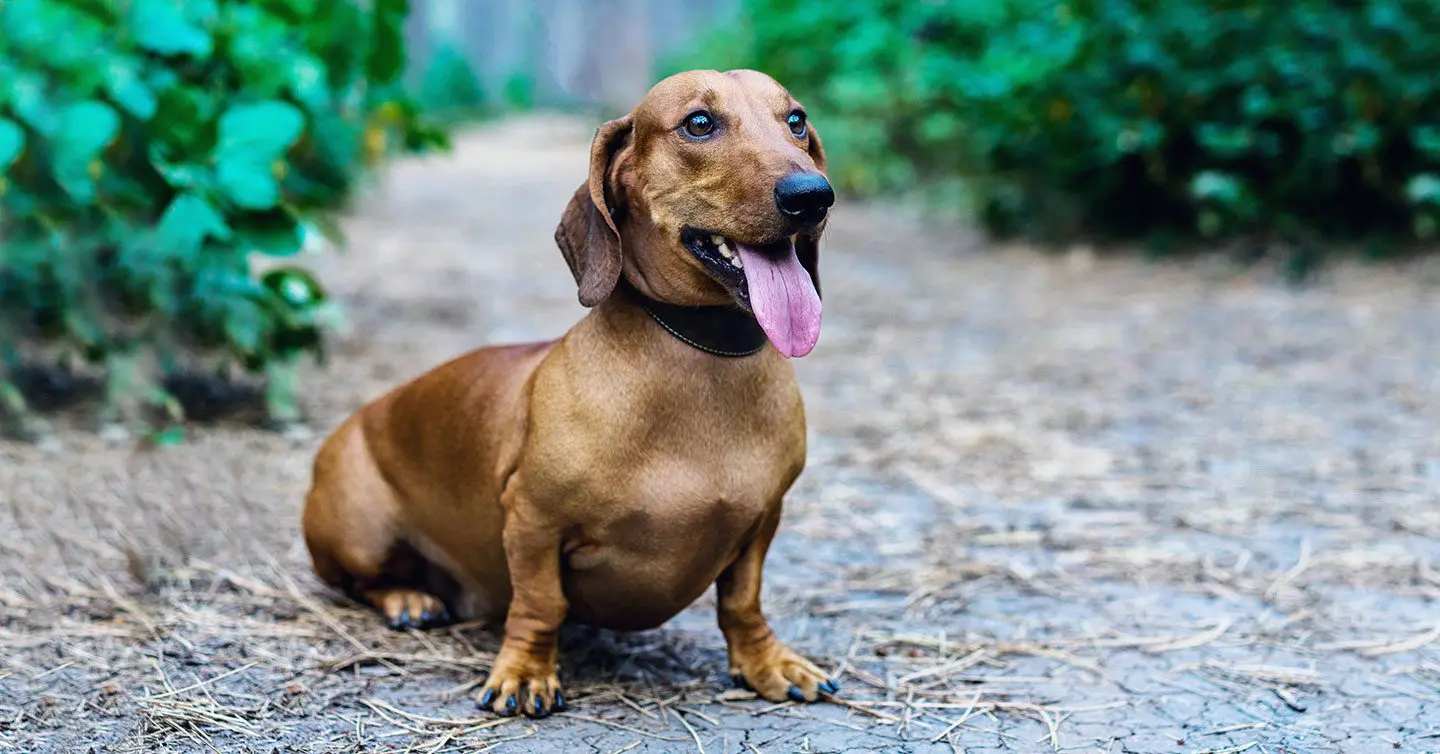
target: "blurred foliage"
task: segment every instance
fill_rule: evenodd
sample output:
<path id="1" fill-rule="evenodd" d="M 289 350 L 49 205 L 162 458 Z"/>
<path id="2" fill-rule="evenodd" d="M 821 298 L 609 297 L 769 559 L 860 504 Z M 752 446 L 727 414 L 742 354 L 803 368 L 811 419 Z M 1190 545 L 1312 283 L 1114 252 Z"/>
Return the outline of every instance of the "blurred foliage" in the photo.
<path id="1" fill-rule="evenodd" d="M 402 31 L 408 0 L 5 0 L 0 3 L 0 416 L 25 413 L 24 395 L 8 379 L 37 344 L 63 364 L 86 363 L 103 374 L 108 411 L 128 400 L 160 405 L 177 419 L 180 407 L 160 386 L 185 354 L 208 353 L 268 380 L 270 415 L 279 421 L 297 418 L 293 369 L 302 354 L 322 355 L 326 293 L 303 267 L 271 261 L 289 259 L 322 236 L 340 242 L 331 218 L 349 199 L 367 169 L 395 149 L 416 151 L 445 146 L 445 135 L 426 126 L 397 82 L 405 60 Z"/>
<path id="2" fill-rule="evenodd" d="M 429 114 L 443 113 L 449 120 L 463 120 L 480 116 L 486 110 L 487 98 L 480 80 L 464 51 L 451 40 L 443 39 L 438 45 L 424 71 L 417 98 Z"/>
<path id="3" fill-rule="evenodd" d="M 505 107 L 513 111 L 526 111 L 535 107 L 536 93 L 536 84 L 532 76 L 518 69 L 507 76 L 504 87 L 503 98 Z"/>
<path id="4" fill-rule="evenodd" d="M 1379 241 L 1430 240 L 1440 231 L 1440 32 L 1440 5 L 1430 0 L 1299 0 L 1287 4 L 1241 0 L 860 0 L 841 4 L 815 0 L 742 0 L 739 18 L 674 67 L 755 67 L 774 75 L 811 108 L 832 160 L 833 176 L 844 189 L 867 194 L 918 186 L 965 202 L 996 233 L 1025 232 L 1056 239 L 1084 232 L 1113 238 L 1242 237 Z"/>
<path id="5" fill-rule="evenodd" d="M 523 70 L 512 71 L 496 89 L 487 90 L 479 71 L 461 44 L 449 37 L 442 36 L 428 62 L 423 63 L 416 99 L 430 119 L 454 126 L 473 123 L 493 116 L 530 110 L 535 106 L 535 80 Z"/>

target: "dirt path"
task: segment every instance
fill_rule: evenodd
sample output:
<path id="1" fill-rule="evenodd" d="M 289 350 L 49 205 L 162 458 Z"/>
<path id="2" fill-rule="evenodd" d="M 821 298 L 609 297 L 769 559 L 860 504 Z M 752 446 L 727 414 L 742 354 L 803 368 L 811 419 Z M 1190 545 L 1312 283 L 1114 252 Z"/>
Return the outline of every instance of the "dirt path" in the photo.
<path id="1" fill-rule="evenodd" d="M 231 425 L 200 429 L 185 446 L 155 454 L 67 430 L 54 450 L 0 444 L 0 751 L 229 751 L 659 751 L 1247 751 L 1420 751 L 1440 749 L 1440 278 L 1430 268 L 1340 268 L 1303 292 L 1231 273 L 1210 261 L 1178 266 L 980 247 L 968 232 L 925 224 L 901 211 L 842 204 L 823 253 L 827 325 L 816 353 L 797 363 L 811 417 L 812 453 L 770 560 L 765 604 L 783 637 L 841 674 L 850 706 L 770 706 L 725 689 L 723 645 L 708 598 L 659 631 L 624 636 L 574 629 L 565 638 L 564 674 L 575 713 L 539 723 L 482 719 L 467 696 L 498 643 L 478 626 L 401 636 L 317 586 L 295 528 L 316 439 L 293 441 Z M 349 227 L 354 249 L 323 266 L 352 320 L 329 371 L 311 375 L 306 410 L 320 431 L 400 379 L 481 343 L 555 336 L 583 313 L 551 235 L 563 204 L 584 175 L 586 126 L 552 118 L 504 122 L 461 139 L 456 157 L 400 164 Z"/>

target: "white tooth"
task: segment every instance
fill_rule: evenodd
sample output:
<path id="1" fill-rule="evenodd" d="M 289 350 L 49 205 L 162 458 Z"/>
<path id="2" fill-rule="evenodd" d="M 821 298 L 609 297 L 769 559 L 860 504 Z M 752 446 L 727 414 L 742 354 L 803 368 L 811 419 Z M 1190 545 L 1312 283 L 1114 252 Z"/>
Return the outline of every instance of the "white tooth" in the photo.
<path id="1" fill-rule="evenodd" d="M 719 248 L 719 252 L 724 258 L 729 259 L 733 258 L 733 254 L 727 246 L 721 245 Z"/>
<path id="2" fill-rule="evenodd" d="M 721 247 L 725 245 L 725 238 L 721 235 L 715 234 L 711 236 L 711 241 L 716 247 Z"/>
<path id="3" fill-rule="evenodd" d="M 743 264 L 742 259 L 737 253 L 731 261 L 734 266 L 739 269 L 743 269 Z"/>

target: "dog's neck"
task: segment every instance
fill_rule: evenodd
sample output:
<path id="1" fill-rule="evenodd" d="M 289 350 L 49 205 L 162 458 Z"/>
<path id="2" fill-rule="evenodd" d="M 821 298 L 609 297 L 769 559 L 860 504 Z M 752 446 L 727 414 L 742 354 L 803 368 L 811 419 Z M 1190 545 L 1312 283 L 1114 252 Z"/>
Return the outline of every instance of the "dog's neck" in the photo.
<path id="1" fill-rule="evenodd" d="M 641 293 L 621 276 L 619 291 L 630 298 L 669 334 L 697 350 L 721 357 L 737 358 L 757 354 L 768 341 L 766 334 L 752 315 L 734 306 L 681 306 L 656 300 Z"/>

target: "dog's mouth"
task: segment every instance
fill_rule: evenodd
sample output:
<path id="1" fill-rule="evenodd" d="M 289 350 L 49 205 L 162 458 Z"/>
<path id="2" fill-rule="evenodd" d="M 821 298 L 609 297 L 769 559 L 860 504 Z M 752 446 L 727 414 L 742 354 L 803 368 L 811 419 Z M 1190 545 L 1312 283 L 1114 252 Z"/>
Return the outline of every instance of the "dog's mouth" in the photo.
<path id="1" fill-rule="evenodd" d="M 749 285 L 745 275 L 743 259 L 739 252 L 736 242 L 722 234 L 686 226 L 681 235 L 682 244 L 726 290 L 743 310 L 751 311 Z M 755 247 L 779 253 L 785 245 L 790 244 L 790 239 L 782 239 L 772 243 Z"/>
<path id="2" fill-rule="evenodd" d="M 818 340 L 821 316 L 821 302 L 810 275 L 798 261 L 793 237 L 785 237 L 763 244 L 744 244 L 719 233 L 687 227 L 681 233 L 681 243 L 725 289 L 742 309 L 752 312 L 772 343 L 786 357 L 807 355 Z"/>

